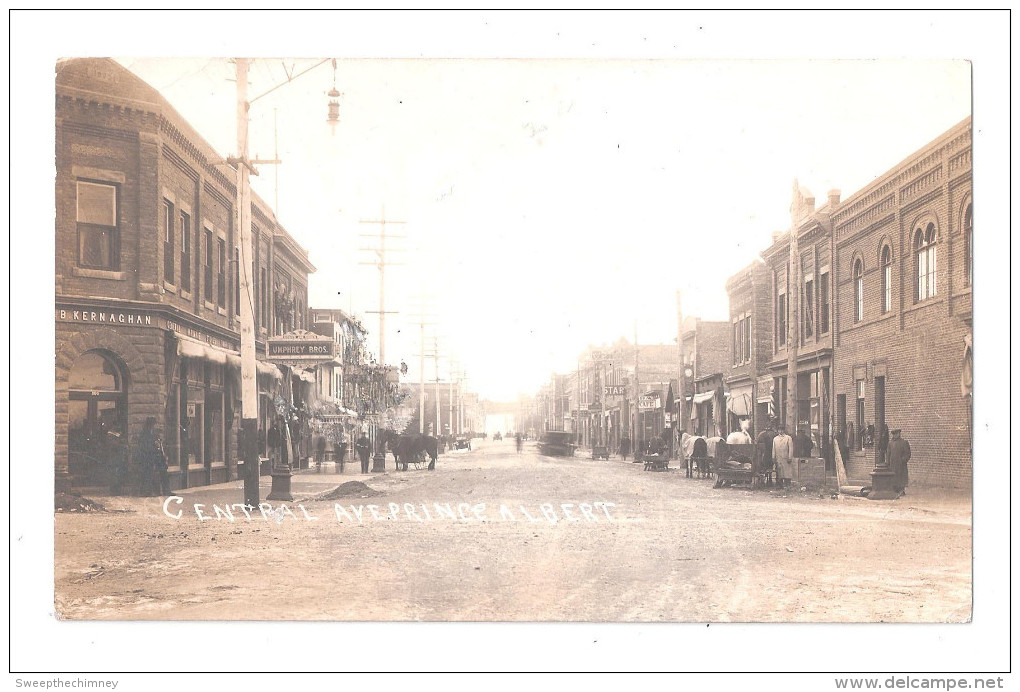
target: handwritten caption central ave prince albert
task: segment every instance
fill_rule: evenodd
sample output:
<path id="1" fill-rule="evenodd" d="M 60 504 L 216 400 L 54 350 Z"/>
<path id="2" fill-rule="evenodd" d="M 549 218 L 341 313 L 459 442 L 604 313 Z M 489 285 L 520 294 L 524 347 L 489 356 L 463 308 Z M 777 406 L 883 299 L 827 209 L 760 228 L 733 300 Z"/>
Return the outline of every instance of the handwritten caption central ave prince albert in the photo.
<path id="1" fill-rule="evenodd" d="M 544 503 L 530 509 L 522 505 L 510 506 L 499 503 L 498 508 L 482 503 L 389 503 L 385 505 L 350 505 L 334 504 L 331 511 L 325 512 L 325 519 L 340 523 L 361 524 L 385 521 L 431 522 L 435 521 L 480 522 L 519 522 L 537 523 L 580 522 L 597 523 L 601 521 L 613 522 L 619 520 L 611 513 L 616 503 L 595 501 L 590 503 Z M 163 514 L 177 521 L 193 514 L 200 521 L 277 521 L 318 521 L 322 518 L 313 507 L 311 511 L 302 504 L 296 504 L 296 512 L 286 504 L 273 505 L 267 501 L 256 506 L 249 504 L 192 504 L 192 512 L 186 512 L 183 507 L 184 497 L 170 495 L 162 503 Z"/>

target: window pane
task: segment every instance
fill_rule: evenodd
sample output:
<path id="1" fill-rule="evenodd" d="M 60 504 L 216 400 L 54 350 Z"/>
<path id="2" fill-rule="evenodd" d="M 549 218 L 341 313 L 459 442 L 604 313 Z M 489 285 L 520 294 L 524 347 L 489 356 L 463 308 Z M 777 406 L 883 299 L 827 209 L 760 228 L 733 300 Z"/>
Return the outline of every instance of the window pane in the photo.
<path id="1" fill-rule="evenodd" d="M 79 262 L 84 267 L 108 269 L 116 269 L 114 252 L 115 234 L 115 229 L 107 226 L 79 225 Z"/>
<path id="2" fill-rule="evenodd" d="M 77 359 L 72 367 L 69 377 L 68 387 L 72 390 L 120 391 L 119 380 L 117 371 L 113 364 L 101 355 L 94 352 L 84 354 Z"/>
<path id="3" fill-rule="evenodd" d="M 936 295 L 936 246 L 932 245 L 928 250 L 929 293 L 930 297 Z"/>
<path id="4" fill-rule="evenodd" d="M 116 214 L 116 190 L 115 186 L 84 182 L 77 182 L 77 222 L 113 226 L 117 225 Z"/>

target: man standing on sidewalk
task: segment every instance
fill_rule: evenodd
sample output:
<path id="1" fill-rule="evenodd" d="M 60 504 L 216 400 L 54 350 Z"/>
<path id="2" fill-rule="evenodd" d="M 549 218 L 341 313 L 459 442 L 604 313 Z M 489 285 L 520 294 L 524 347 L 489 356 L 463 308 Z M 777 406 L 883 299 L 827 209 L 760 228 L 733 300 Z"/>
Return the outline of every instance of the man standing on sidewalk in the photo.
<path id="1" fill-rule="evenodd" d="M 776 468 L 777 484 L 780 488 L 788 487 L 794 475 L 793 439 L 787 434 L 784 426 L 780 426 L 779 432 L 773 441 L 773 460 Z"/>
<path id="2" fill-rule="evenodd" d="M 901 429 L 891 430 L 891 439 L 888 444 L 888 452 L 889 468 L 894 474 L 892 486 L 895 491 L 904 494 L 909 479 L 907 465 L 911 455 L 911 451 L 909 443 L 901 437 Z"/>
<path id="3" fill-rule="evenodd" d="M 355 448 L 361 463 L 361 473 L 366 475 L 369 471 L 370 441 L 363 430 L 360 436 L 355 443 Z"/>

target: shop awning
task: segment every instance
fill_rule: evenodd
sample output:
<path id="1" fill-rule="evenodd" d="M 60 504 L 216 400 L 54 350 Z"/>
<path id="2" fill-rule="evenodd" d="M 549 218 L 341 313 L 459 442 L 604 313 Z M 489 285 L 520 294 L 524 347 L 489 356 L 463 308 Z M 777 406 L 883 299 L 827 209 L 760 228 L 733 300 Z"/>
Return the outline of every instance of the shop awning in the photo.
<path id="1" fill-rule="evenodd" d="M 728 393 L 727 410 L 735 415 L 739 417 L 748 417 L 752 415 L 752 387 L 748 385 L 743 387 L 734 388 Z"/>
<path id="2" fill-rule="evenodd" d="M 315 368 L 295 368 L 293 372 L 296 377 L 305 382 L 312 383 L 316 383 Z"/>
<path id="3" fill-rule="evenodd" d="M 715 392 L 705 392 L 694 394 L 693 399 L 693 403 L 696 405 L 704 403 L 713 399 L 715 395 Z"/>
<path id="4" fill-rule="evenodd" d="M 237 352 L 207 343 L 179 334 L 175 334 L 178 356 L 204 360 L 223 365 L 229 362 L 233 365 L 240 366 L 240 358 Z"/>
<path id="5" fill-rule="evenodd" d="M 282 379 L 283 377 L 282 373 L 276 365 L 271 363 L 267 363 L 263 361 L 256 361 L 256 365 L 257 373 L 261 375 L 267 375 L 272 377 L 275 379 Z"/>

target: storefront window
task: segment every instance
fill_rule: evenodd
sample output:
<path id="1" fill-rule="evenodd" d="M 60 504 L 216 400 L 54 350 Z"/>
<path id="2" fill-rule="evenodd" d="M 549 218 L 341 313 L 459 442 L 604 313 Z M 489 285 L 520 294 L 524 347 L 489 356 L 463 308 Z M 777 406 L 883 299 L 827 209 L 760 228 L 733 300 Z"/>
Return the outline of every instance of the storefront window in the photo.
<path id="1" fill-rule="evenodd" d="M 88 352 L 79 357 L 72 368 L 69 377 L 68 430 L 68 468 L 75 484 L 94 486 L 110 485 L 113 480 L 115 439 L 123 445 L 126 435 L 126 395 L 123 388 L 124 383 L 118 366 L 109 358 L 98 352 Z"/>

